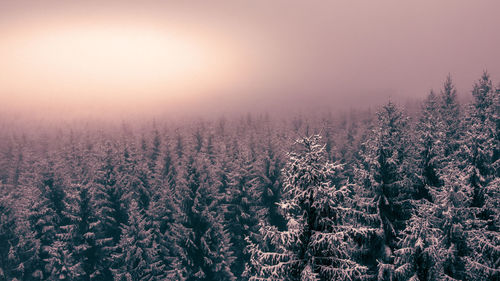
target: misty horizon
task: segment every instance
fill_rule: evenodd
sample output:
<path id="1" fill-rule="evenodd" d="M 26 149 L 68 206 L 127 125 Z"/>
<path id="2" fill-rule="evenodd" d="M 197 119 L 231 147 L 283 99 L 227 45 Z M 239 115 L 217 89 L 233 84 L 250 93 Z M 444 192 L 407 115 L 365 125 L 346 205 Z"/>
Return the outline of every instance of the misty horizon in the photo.
<path id="1" fill-rule="evenodd" d="M 52 0 L 41 3 L 34 1 L 0 2 L 0 60 L 0 113 L 45 116 L 97 117 L 119 119 L 131 114 L 135 116 L 174 114 L 230 114 L 238 112 L 341 110 L 352 107 L 378 107 L 390 98 L 402 104 L 409 100 L 422 100 L 431 89 L 438 90 L 450 73 L 461 98 L 466 98 L 472 89 L 470 85 L 486 70 L 498 81 L 500 70 L 500 41 L 496 35 L 500 21 L 496 13 L 500 8 L 498 1 L 422 1 L 411 3 L 389 0 L 368 3 L 332 2 L 315 2 L 308 5 L 279 0 L 272 3 L 220 1 L 193 4 L 169 3 L 158 1 L 75 1 L 71 2 Z"/>

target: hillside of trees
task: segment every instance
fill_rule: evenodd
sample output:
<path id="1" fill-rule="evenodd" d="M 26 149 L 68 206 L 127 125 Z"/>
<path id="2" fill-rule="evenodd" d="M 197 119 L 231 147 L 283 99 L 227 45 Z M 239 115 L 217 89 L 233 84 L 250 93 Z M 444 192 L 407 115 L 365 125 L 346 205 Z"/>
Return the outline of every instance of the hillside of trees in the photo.
<path id="1" fill-rule="evenodd" d="M 77 127 L 63 126 L 32 131 L 0 132 L 0 280 L 201 280 L 421 280 L 500 280 L 500 90 L 486 72 L 473 84 L 470 103 L 460 104 L 450 76 L 436 92 L 430 92 L 416 113 L 409 113 L 402 107 L 390 101 L 376 110 L 353 110 L 347 114 L 302 115 L 280 119 L 267 115 L 245 115 L 239 118 L 224 118 L 181 122 L 155 121 L 141 127 L 125 124 L 103 130 L 84 125 Z"/>

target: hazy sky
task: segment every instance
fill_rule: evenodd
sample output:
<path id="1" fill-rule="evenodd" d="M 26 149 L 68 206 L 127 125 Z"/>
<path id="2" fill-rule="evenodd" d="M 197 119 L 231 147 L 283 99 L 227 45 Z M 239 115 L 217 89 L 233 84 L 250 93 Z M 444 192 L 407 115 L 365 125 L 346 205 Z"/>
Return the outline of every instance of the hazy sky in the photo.
<path id="1" fill-rule="evenodd" d="M 234 1 L 17 1 L 0 1 L 0 111 L 21 110 L 27 112 L 44 111 L 95 114 L 99 112 L 153 112 L 161 108 L 172 111 L 252 109 L 265 109 L 274 106 L 299 108 L 305 105 L 330 105 L 334 108 L 379 103 L 390 97 L 396 98 L 407 97 L 416 98 L 425 96 L 430 88 L 438 89 L 448 73 L 452 74 L 460 92 L 466 93 L 484 69 L 488 69 L 497 84 L 500 79 L 500 1 L 421 0 L 417 1 Z"/>

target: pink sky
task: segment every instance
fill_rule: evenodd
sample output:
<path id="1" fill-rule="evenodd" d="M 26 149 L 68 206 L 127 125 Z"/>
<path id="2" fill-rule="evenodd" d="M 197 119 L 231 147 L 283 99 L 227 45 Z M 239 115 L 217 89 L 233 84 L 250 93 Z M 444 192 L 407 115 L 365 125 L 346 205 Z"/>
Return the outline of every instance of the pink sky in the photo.
<path id="1" fill-rule="evenodd" d="M 4 108 L 30 111 L 45 108 L 56 110 L 69 109 L 89 113 L 111 107 L 118 111 L 130 109 L 148 111 L 153 106 L 180 111 L 207 108 L 224 111 L 230 109 L 266 109 L 275 105 L 298 107 L 305 105 L 329 105 L 333 108 L 380 103 L 390 96 L 394 98 L 417 98 L 425 96 L 430 88 L 438 89 L 448 73 L 452 74 L 460 92 L 467 94 L 484 69 L 488 69 L 497 84 L 500 79 L 500 1 L 463 1 L 457 0 L 415 1 L 226 1 L 0 1 L 0 101 Z"/>

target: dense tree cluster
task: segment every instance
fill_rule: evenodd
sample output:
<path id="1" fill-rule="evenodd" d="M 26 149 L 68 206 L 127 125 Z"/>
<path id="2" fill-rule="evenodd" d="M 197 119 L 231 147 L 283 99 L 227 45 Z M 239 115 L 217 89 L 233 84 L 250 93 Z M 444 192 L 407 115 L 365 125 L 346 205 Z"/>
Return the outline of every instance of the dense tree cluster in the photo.
<path id="1" fill-rule="evenodd" d="M 330 114 L 274 119 L 266 115 L 209 121 L 203 120 L 168 123 L 101 127 L 77 126 L 20 131 L 6 130 L 0 136 L 0 280 L 366 280 L 500 280 L 500 91 L 485 72 L 474 85 L 470 103 L 460 105 L 451 77 L 447 78 L 440 93 L 430 92 L 417 114 L 410 114 L 390 101 L 376 112 L 352 110 L 349 114 Z"/>

